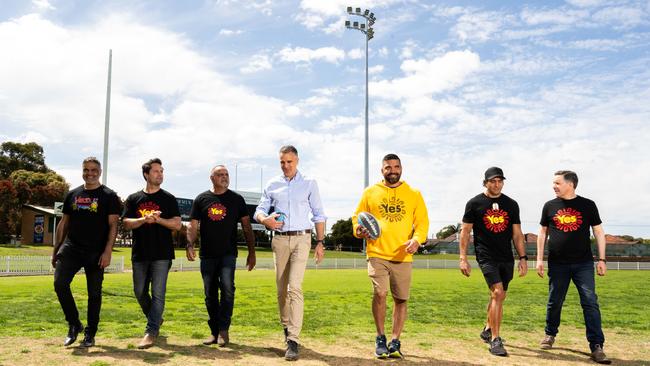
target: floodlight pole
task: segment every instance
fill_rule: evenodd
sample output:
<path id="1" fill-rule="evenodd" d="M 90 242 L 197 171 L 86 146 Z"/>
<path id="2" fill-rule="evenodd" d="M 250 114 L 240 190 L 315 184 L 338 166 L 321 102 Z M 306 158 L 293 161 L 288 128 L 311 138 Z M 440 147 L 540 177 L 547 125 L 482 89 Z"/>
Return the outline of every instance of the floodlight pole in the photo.
<path id="1" fill-rule="evenodd" d="M 364 188 L 369 187 L 369 106 L 368 85 L 369 81 L 368 60 L 368 41 L 374 37 L 374 31 L 372 27 L 376 20 L 374 13 L 372 13 L 366 8 L 362 14 L 361 8 L 356 7 L 354 13 L 352 7 L 348 6 L 347 9 L 348 14 L 362 17 L 366 20 L 364 24 L 359 24 L 359 22 L 355 22 L 345 21 L 345 26 L 349 29 L 355 29 L 361 31 L 365 36 L 365 118 L 365 127 L 364 166 Z M 362 250 L 365 254 L 366 251 L 366 241 L 364 238 Z"/>
<path id="2" fill-rule="evenodd" d="M 349 29 L 355 29 L 361 31 L 365 36 L 365 115 L 364 138 L 365 142 L 364 151 L 364 188 L 369 186 L 369 94 L 368 88 L 369 80 L 369 72 L 368 67 L 369 63 L 368 50 L 368 41 L 374 37 L 374 31 L 372 27 L 376 20 L 373 13 L 372 13 L 367 9 L 362 13 L 360 8 L 356 8 L 354 12 L 352 7 L 348 6 L 347 9 L 348 14 L 352 15 L 359 16 L 365 19 L 365 24 L 359 24 L 359 22 L 354 22 L 346 21 L 345 26 Z"/>
<path id="3" fill-rule="evenodd" d="M 368 36 L 365 37 L 365 104 L 365 157 L 364 180 L 364 188 L 369 187 L 369 96 L 368 85 L 369 81 L 368 60 L 368 44 L 369 40 Z"/>
<path id="4" fill-rule="evenodd" d="M 111 81 L 112 61 L 112 48 L 109 51 L 108 77 L 107 86 L 106 103 L 105 120 L 104 143 L 103 159 L 102 178 L 102 184 L 105 185 L 107 184 L 108 167 L 108 146 L 109 132 L 110 110 Z"/>

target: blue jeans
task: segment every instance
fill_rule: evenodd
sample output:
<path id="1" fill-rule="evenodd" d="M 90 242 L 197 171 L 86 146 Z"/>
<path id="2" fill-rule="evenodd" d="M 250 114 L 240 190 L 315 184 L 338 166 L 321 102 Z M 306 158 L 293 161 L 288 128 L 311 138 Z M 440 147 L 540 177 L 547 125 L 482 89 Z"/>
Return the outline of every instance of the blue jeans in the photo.
<path id="1" fill-rule="evenodd" d="M 582 262 L 584 263 L 572 264 L 565 264 L 549 263 L 548 267 L 549 287 L 549 297 L 547 307 L 547 311 L 545 333 L 554 337 L 558 332 L 558 328 L 560 323 L 562 306 L 566 296 L 570 282 L 573 281 L 578 291 L 583 312 L 586 328 L 586 336 L 592 351 L 597 344 L 602 346 L 605 340 L 601 324 L 601 316 L 595 290 L 594 265 L 592 261 Z"/>
<path id="2" fill-rule="evenodd" d="M 169 270 L 171 266 L 171 260 L 157 260 L 153 261 L 132 262 L 134 292 L 137 299 L 144 314 L 147 318 L 147 323 L 145 332 L 154 336 L 158 336 L 165 304 L 166 286 Z M 148 292 L 151 286 L 151 294 Z"/>
<path id="3" fill-rule="evenodd" d="M 208 324 L 213 335 L 217 336 L 220 330 L 227 331 L 230 327 L 234 304 L 234 298 L 235 290 L 234 277 L 236 265 L 236 257 L 232 255 L 229 255 L 217 258 L 201 258 L 200 267 L 204 285 L 205 302 L 209 318 Z"/>

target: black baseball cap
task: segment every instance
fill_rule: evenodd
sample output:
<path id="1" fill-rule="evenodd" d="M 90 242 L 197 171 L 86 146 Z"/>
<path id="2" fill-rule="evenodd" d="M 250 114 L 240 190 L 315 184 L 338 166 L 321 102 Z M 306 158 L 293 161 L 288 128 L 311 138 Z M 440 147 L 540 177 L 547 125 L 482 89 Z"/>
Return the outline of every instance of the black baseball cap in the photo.
<path id="1" fill-rule="evenodd" d="M 489 180 L 493 178 L 499 177 L 503 179 L 507 179 L 505 177 L 502 169 L 497 167 L 489 167 L 485 172 L 485 180 Z"/>

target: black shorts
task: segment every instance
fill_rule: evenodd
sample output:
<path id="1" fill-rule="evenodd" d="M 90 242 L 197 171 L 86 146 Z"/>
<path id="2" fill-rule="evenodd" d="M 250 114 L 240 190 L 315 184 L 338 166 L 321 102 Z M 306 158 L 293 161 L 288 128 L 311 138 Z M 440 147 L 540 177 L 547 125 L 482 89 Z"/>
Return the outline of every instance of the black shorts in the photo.
<path id="1" fill-rule="evenodd" d="M 488 261 L 480 263 L 479 262 L 479 266 L 487 283 L 489 287 L 497 283 L 502 283 L 505 292 L 507 291 L 509 283 L 512 280 L 514 271 L 514 262 L 503 262 Z"/>

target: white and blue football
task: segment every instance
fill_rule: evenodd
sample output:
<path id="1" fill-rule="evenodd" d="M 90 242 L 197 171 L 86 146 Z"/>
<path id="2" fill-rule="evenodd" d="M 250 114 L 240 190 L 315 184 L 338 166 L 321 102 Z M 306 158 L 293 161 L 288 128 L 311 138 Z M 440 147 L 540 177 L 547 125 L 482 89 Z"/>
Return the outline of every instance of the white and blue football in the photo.
<path id="1" fill-rule="evenodd" d="M 359 225 L 368 230 L 371 240 L 375 240 L 379 237 L 381 233 L 381 229 L 378 221 L 373 215 L 368 212 L 362 212 L 357 215 L 357 221 Z"/>

